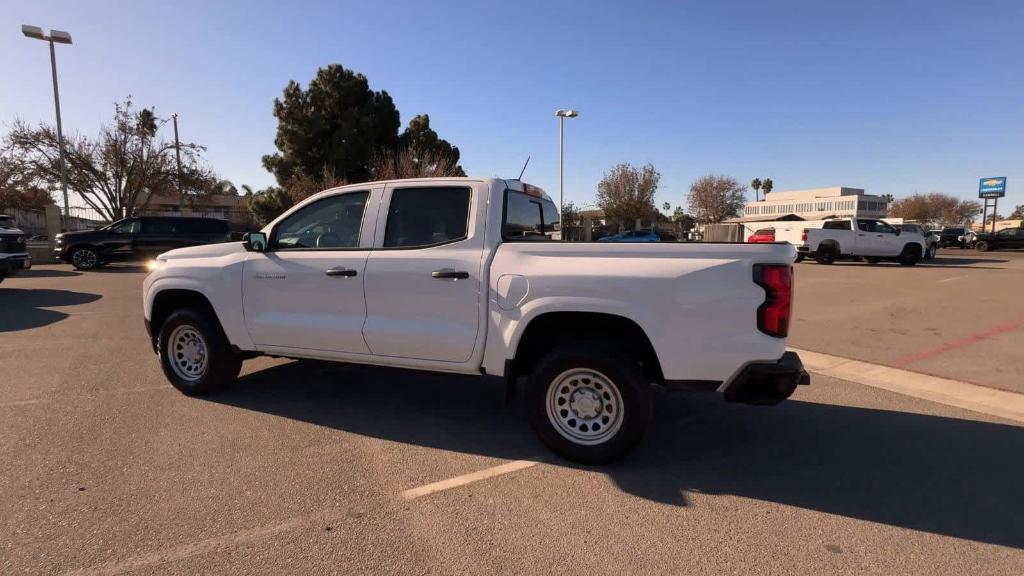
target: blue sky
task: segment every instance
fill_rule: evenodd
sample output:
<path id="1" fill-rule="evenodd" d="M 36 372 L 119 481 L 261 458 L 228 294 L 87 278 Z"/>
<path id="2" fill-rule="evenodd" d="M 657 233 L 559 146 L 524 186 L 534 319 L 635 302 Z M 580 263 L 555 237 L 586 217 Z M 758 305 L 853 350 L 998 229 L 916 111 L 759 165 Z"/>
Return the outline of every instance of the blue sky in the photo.
<path id="1" fill-rule="evenodd" d="M 591 203 L 600 177 L 617 162 L 652 163 L 664 174 L 658 201 L 682 204 L 690 182 L 708 172 L 730 175 L 747 184 L 754 176 L 773 178 L 776 190 L 843 185 L 902 196 L 935 190 L 975 198 L 979 177 L 1007 176 L 1009 193 L 999 211 L 1024 201 L 1024 2 L 947 1 L 611 2 L 198 2 L 187 0 L 171 3 L 0 0 L 3 25 L 0 37 L 0 120 L 53 121 L 53 104 L 46 44 L 20 36 L 20 23 L 71 31 L 75 45 L 57 47 L 65 128 L 93 135 L 112 113 L 112 103 L 130 94 L 138 105 L 155 106 L 160 117 L 179 112 L 182 138 L 208 146 L 207 161 L 224 178 L 262 188 L 274 181 L 259 163 L 261 155 L 274 151 L 272 102 L 291 78 L 305 84 L 321 66 L 336 62 L 367 75 L 373 88 L 389 91 L 406 123 L 415 113 L 430 113 L 432 127 L 462 150 L 463 164 L 472 175 L 516 177 L 527 155 L 533 156 L 524 179 L 558 195 L 556 108 L 575 107 L 582 115 L 566 125 L 566 197 L 581 204 Z"/>

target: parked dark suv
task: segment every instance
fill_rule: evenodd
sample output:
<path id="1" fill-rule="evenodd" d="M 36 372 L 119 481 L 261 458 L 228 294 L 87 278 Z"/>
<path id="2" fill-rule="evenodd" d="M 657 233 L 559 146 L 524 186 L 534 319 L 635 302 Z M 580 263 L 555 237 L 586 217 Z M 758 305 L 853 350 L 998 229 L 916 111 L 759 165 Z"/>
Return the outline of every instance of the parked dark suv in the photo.
<path id="1" fill-rule="evenodd" d="M 177 248 L 230 241 L 231 235 L 226 221 L 209 218 L 167 217 L 137 217 L 121 220 L 95 231 L 70 232 L 57 235 L 55 251 L 58 258 L 73 265 L 79 269 L 88 270 L 109 262 L 118 261 L 137 261 L 151 258 L 160 253 Z"/>

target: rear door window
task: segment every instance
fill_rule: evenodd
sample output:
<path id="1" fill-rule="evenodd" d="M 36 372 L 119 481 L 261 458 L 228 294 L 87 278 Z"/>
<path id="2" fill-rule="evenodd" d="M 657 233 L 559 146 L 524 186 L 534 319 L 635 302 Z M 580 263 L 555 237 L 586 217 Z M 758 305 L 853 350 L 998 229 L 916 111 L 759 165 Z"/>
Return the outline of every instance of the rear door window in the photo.
<path id="1" fill-rule="evenodd" d="M 553 232 L 557 229 L 558 213 L 553 203 L 545 198 L 533 196 L 513 190 L 506 190 L 505 197 L 505 219 L 503 227 L 503 239 L 513 241 L 519 241 L 550 240 Z"/>
<path id="2" fill-rule="evenodd" d="M 453 242 L 466 238 L 468 234 L 468 220 L 470 201 L 470 189 L 463 187 L 396 188 L 391 194 L 384 239 L 384 247 L 393 248 L 420 248 Z"/>
<path id="3" fill-rule="evenodd" d="M 162 218 L 147 218 L 142 221 L 142 234 L 171 234 L 176 231 L 173 220 Z"/>
<path id="4" fill-rule="evenodd" d="M 851 230 L 851 226 L 850 221 L 846 220 L 842 221 L 828 221 L 823 224 L 823 229 L 846 230 Z M 858 225 L 861 226 L 863 221 L 858 221 Z"/>

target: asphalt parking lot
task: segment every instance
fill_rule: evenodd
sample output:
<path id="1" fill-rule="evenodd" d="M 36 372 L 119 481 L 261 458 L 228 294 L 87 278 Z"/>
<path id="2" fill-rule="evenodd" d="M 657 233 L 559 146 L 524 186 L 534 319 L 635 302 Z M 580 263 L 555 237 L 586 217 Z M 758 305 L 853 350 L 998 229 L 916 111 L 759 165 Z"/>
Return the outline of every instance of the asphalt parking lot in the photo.
<path id="1" fill-rule="evenodd" d="M 207 400 L 183 397 L 165 382 L 145 337 L 140 298 L 141 270 L 117 266 L 81 275 L 66 266 L 41 266 L 0 284 L 0 574 L 364 573 L 437 574 L 549 573 L 796 574 L 1024 574 L 1023 424 L 817 374 L 788 402 L 773 409 L 729 404 L 712 395 L 659 392 L 654 426 L 641 448 L 624 461 L 602 468 L 578 467 L 550 455 L 533 436 L 519 400 L 505 405 L 503 389 L 478 379 L 262 358 L 247 362 L 236 386 Z M 797 265 L 797 310 L 790 343 L 795 347 L 1024 393 L 1024 299 L 1020 299 L 1024 254 L 945 251 L 935 263 L 910 269 L 882 264 Z"/>

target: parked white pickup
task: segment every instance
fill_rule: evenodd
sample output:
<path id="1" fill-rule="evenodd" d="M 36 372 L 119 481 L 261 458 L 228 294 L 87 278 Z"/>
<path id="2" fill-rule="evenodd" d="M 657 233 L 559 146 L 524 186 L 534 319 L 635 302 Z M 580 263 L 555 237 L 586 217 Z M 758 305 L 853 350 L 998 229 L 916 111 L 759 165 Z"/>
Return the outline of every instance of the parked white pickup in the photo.
<path id="1" fill-rule="evenodd" d="M 820 229 L 807 229 L 803 231 L 797 249 L 799 255 L 813 258 L 820 264 L 832 264 L 838 259 L 846 257 L 863 257 L 868 263 L 876 263 L 883 259 L 896 259 L 901 265 L 911 266 L 916 264 L 926 252 L 926 238 L 920 234 L 902 234 L 900 230 L 881 220 L 861 218 L 826 220 Z"/>
<path id="2" fill-rule="evenodd" d="M 242 360 L 259 354 L 392 366 L 424 370 L 504 377 L 513 391 L 517 376 L 528 376 L 527 402 L 533 423 L 543 441 L 559 454 L 581 462 L 604 463 L 625 454 L 642 438 L 652 412 L 651 383 L 720 390 L 727 400 L 770 405 L 787 398 L 798 384 L 810 381 L 796 354 L 784 351 L 792 303 L 792 245 L 564 243 L 550 240 L 559 220 L 554 204 L 540 189 L 514 180 L 451 178 L 379 182 L 331 189 L 307 199 L 241 242 L 176 249 L 158 257 L 143 285 L 145 321 L 165 375 L 176 388 L 189 395 L 208 393 L 238 376 Z"/>

